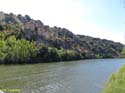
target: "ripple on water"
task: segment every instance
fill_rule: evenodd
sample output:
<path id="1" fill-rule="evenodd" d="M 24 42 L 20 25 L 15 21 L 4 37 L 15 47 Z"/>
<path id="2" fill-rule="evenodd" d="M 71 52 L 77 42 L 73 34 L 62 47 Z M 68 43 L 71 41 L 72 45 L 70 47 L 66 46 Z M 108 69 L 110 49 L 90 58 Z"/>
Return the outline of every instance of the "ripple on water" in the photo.
<path id="1" fill-rule="evenodd" d="M 69 86 L 66 87 L 62 84 L 58 82 L 54 83 L 53 83 L 40 87 L 38 88 L 40 89 L 28 89 L 27 91 L 27 89 L 22 91 L 22 93 L 72 93 L 68 87 Z"/>

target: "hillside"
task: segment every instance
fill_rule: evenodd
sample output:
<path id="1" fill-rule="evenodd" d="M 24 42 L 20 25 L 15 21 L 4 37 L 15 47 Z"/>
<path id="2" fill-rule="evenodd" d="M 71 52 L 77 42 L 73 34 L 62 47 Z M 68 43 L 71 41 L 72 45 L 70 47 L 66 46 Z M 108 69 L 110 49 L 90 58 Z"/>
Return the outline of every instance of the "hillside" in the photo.
<path id="1" fill-rule="evenodd" d="M 51 27 L 47 25 L 45 25 L 39 20 L 35 20 L 31 18 L 31 17 L 27 15 L 23 16 L 19 14 L 20 15 L 16 15 L 12 13 L 8 14 L 1 12 L 0 13 L 0 30 L 1 32 L 5 30 L 11 35 L 14 34 L 19 36 L 16 37 L 20 38 L 24 38 L 30 41 L 34 41 L 38 44 L 43 44 L 48 47 L 53 47 L 59 49 L 70 50 L 74 51 L 78 53 L 83 57 L 81 58 L 114 58 L 119 57 L 121 56 L 121 52 L 123 48 L 123 44 L 104 39 L 94 38 L 89 36 L 81 35 L 76 35 L 69 30 L 65 28 L 61 28 L 56 26 L 55 27 Z"/>

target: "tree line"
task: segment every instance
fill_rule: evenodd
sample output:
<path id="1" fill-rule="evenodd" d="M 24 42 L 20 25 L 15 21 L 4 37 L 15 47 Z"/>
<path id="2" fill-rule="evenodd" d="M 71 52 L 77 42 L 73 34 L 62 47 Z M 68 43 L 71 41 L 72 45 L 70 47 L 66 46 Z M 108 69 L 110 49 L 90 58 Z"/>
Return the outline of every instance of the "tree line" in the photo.
<path id="1" fill-rule="evenodd" d="M 2 31 L 1 33 L 0 31 L 0 63 L 3 64 L 7 64 L 30 63 L 47 62 L 64 61 L 77 60 L 82 58 L 81 54 L 78 53 L 72 50 L 66 50 L 62 48 L 60 49 L 49 47 L 48 47 L 43 44 L 36 44 L 36 42 L 34 41 L 29 41 L 23 38 L 18 38 L 14 35 L 10 35 L 8 36 L 6 31 Z"/>

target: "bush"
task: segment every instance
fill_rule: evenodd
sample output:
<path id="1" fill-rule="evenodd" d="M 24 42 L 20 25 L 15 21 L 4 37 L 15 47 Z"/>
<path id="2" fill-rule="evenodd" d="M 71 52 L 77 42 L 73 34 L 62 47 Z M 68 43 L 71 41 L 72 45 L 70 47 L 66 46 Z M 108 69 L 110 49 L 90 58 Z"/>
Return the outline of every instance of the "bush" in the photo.
<path id="1" fill-rule="evenodd" d="M 95 56 L 97 59 L 101 59 L 103 57 L 99 55 L 101 54 L 97 54 Z"/>
<path id="2" fill-rule="evenodd" d="M 6 51 L 7 45 L 6 47 L 6 42 L 2 40 L 0 40 L 0 63 L 3 63 L 5 59 L 6 55 Z"/>
<path id="3" fill-rule="evenodd" d="M 121 53 L 122 57 L 125 57 L 125 48 L 123 48 Z"/>
<path id="4" fill-rule="evenodd" d="M 10 62 L 8 61 L 13 62 L 17 62 L 15 63 L 20 62 L 21 62 L 25 63 L 29 61 L 31 59 L 29 58 L 36 57 L 37 49 L 35 45 L 35 42 L 31 42 L 24 39 L 16 40 L 15 36 L 12 36 L 8 38 L 7 41 L 8 46 L 11 46 L 6 50 L 10 52 L 7 53 L 7 61 Z"/>
<path id="5" fill-rule="evenodd" d="M 7 35 L 3 35 L 6 33 L 0 33 L 0 63 L 25 63 L 29 61 L 32 57 L 36 57 L 37 52 L 37 48 L 35 42 L 31 42 L 27 40 L 23 39 L 15 39 L 17 38 L 13 35 L 14 36 L 9 36 L 7 39 L 3 38 Z"/>
<path id="6" fill-rule="evenodd" d="M 50 47 L 49 48 L 44 45 L 41 45 L 40 49 L 39 47 L 39 52 L 37 56 L 38 57 L 39 57 L 41 61 L 45 62 L 60 61 L 64 61 L 77 60 L 82 58 L 81 55 L 74 51 L 70 50 L 64 50 L 63 48 L 59 49 Z"/>

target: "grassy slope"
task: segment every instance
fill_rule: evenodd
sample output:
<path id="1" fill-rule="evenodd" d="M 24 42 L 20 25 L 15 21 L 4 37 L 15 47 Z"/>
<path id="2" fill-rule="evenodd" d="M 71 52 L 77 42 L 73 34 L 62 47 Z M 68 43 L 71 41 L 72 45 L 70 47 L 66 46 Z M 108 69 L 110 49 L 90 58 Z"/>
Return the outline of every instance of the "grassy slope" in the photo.
<path id="1" fill-rule="evenodd" d="M 106 85 L 105 90 L 104 88 L 104 93 L 125 93 L 125 64 L 121 69 L 110 77 L 110 79 Z"/>

